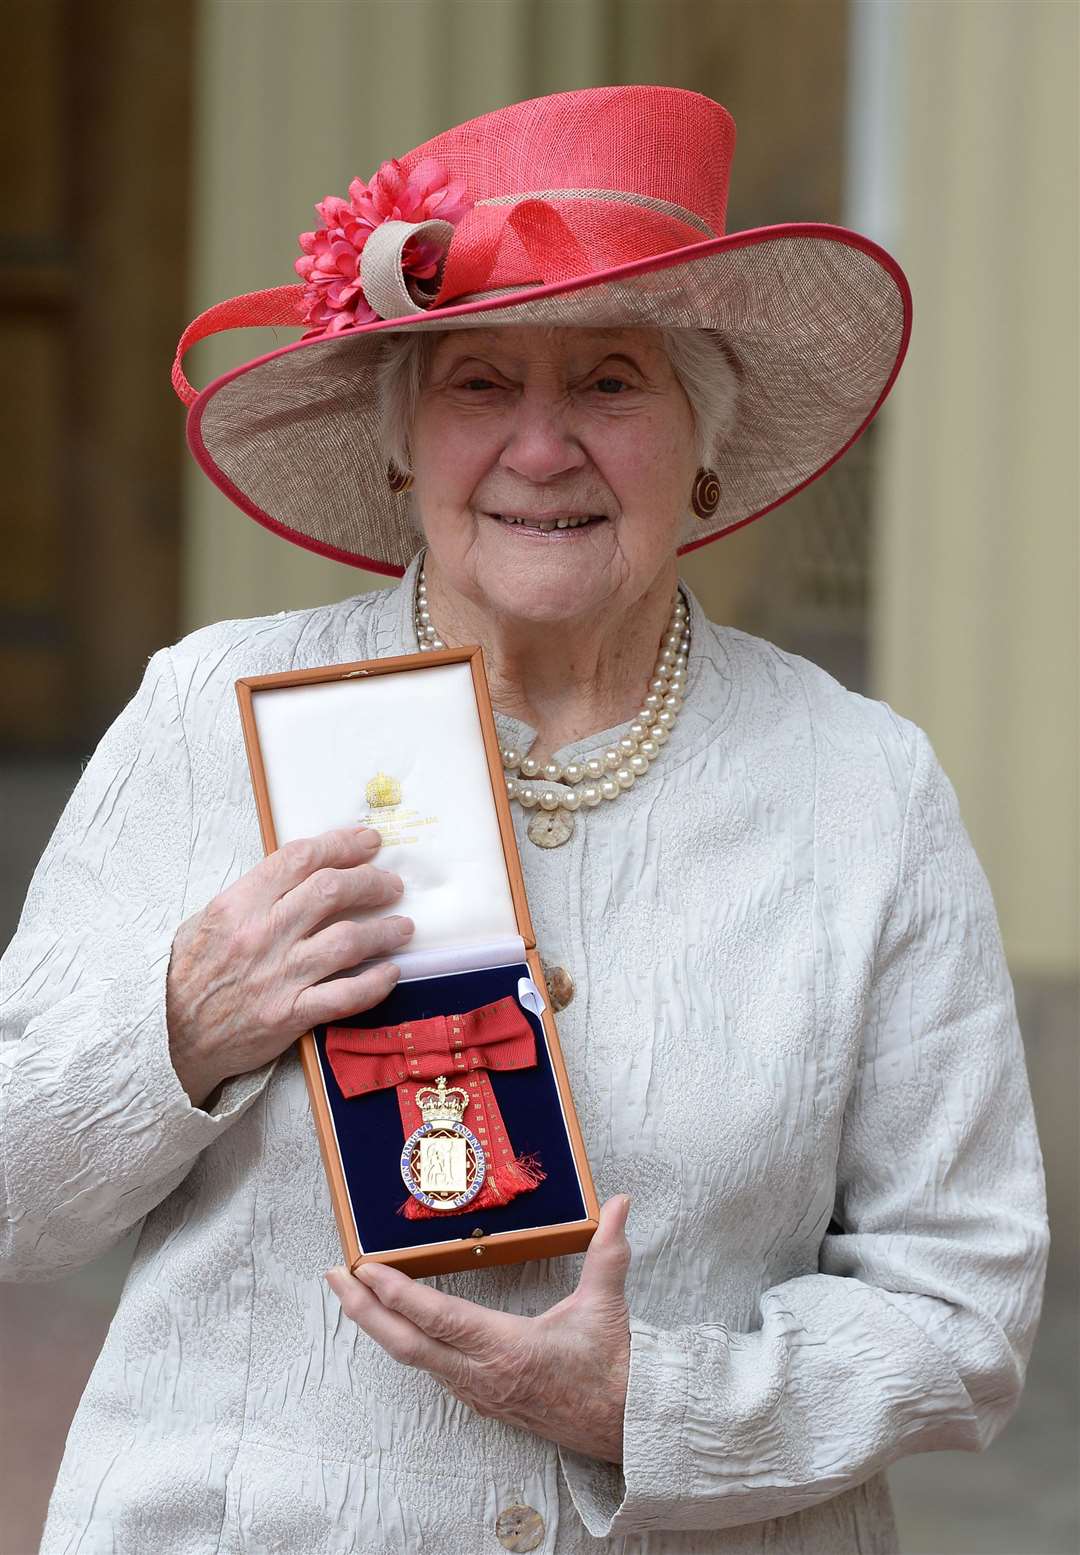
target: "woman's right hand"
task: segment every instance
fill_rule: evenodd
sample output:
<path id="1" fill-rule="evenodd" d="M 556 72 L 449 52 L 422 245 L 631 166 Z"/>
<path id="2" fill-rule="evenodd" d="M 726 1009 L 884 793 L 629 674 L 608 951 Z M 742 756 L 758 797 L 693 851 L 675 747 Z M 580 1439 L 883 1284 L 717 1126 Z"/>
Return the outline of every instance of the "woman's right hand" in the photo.
<path id="1" fill-rule="evenodd" d="M 167 1018 L 172 1064 L 193 1105 L 200 1106 L 224 1079 L 261 1068 L 313 1027 L 369 1009 L 386 997 L 400 976 L 397 965 L 385 963 L 344 978 L 335 975 L 374 956 L 395 954 L 413 933 L 413 920 L 402 916 L 378 917 L 364 923 L 325 921 L 350 910 L 377 908 L 398 900 L 404 887 L 399 876 L 372 864 L 382 840 L 374 828 L 342 828 L 284 844 L 180 925 L 174 938 L 167 980 Z"/>

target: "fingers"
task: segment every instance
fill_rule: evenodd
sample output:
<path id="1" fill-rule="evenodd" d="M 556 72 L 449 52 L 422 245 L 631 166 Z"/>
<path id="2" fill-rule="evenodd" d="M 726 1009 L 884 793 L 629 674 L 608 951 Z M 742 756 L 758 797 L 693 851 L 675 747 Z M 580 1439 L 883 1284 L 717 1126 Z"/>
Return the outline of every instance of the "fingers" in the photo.
<path id="1" fill-rule="evenodd" d="M 608 1200 L 601 1209 L 597 1229 L 587 1251 L 577 1289 L 577 1296 L 598 1300 L 624 1299 L 625 1280 L 629 1269 L 631 1250 L 625 1231 L 630 1202 L 629 1195 L 618 1195 Z"/>
<path id="2" fill-rule="evenodd" d="M 392 956 L 406 945 L 415 928 L 413 920 L 405 915 L 391 915 L 359 923 L 348 921 L 336 923 L 298 941 L 293 948 L 289 964 L 306 986 L 347 970 L 354 969 L 377 956 Z"/>
<path id="3" fill-rule="evenodd" d="M 334 978 L 306 989 L 295 999 L 295 1016 L 302 1030 L 311 1030 L 317 1026 L 337 1021 L 372 1008 L 388 996 L 400 978 L 400 968 L 392 962 L 384 962 L 349 977 Z"/>
<path id="4" fill-rule="evenodd" d="M 327 1272 L 325 1279 L 340 1301 L 343 1312 L 401 1364 L 425 1369 L 449 1381 L 461 1380 L 464 1368 L 463 1358 L 451 1347 L 429 1336 L 406 1316 L 385 1305 L 365 1281 L 357 1278 L 340 1266 Z"/>
<path id="5" fill-rule="evenodd" d="M 246 877 L 266 908 L 321 868 L 341 869 L 370 863 L 379 851 L 381 840 L 380 832 L 370 827 L 340 827 L 310 837 L 295 839 L 286 843 L 253 867 Z"/>
<path id="6" fill-rule="evenodd" d="M 360 1266 L 356 1278 L 374 1291 L 383 1307 L 407 1319 L 430 1338 L 468 1354 L 490 1348 L 504 1333 L 507 1327 L 506 1315 L 427 1286 L 388 1266 L 370 1263 Z"/>
<path id="7" fill-rule="evenodd" d="M 290 938 L 298 938 L 339 915 L 359 910 L 373 910 L 395 904 L 402 895 L 404 884 L 399 875 L 368 863 L 346 868 L 320 867 L 280 898 L 271 909 L 271 921 Z"/>

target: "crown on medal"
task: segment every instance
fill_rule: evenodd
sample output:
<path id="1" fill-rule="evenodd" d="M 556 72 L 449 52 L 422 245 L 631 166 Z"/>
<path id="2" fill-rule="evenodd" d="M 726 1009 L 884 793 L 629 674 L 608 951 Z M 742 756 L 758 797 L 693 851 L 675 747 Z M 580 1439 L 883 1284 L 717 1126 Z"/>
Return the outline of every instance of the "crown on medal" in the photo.
<path id="1" fill-rule="evenodd" d="M 439 1121 L 461 1122 L 466 1107 L 469 1101 L 468 1093 L 460 1088 L 454 1087 L 447 1089 L 445 1076 L 439 1076 L 437 1080 L 437 1089 L 425 1088 L 418 1090 L 416 1094 L 416 1102 L 423 1116 L 425 1123 Z"/>
<path id="2" fill-rule="evenodd" d="M 366 784 L 365 795 L 367 803 L 372 808 L 388 807 L 400 804 L 402 795 L 402 787 L 400 781 L 382 772 L 377 772 L 375 776 Z"/>

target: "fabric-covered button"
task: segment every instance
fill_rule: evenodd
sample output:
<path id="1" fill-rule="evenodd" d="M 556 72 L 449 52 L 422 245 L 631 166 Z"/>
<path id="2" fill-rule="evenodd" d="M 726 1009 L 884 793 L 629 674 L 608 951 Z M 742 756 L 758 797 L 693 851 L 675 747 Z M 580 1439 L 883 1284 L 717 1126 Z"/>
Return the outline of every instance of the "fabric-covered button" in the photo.
<path id="1" fill-rule="evenodd" d="M 542 963 L 544 975 L 553 1008 L 558 1012 L 565 1008 L 574 997 L 575 987 L 573 979 L 565 968 Z"/>
<path id="2" fill-rule="evenodd" d="M 536 1550 L 543 1540 L 545 1528 L 543 1519 L 535 1508 L 520 1503 L 500 1511 L 495 1526 L 496 1536 L 504 1548 L 513 1552 L 526 1552 Z"/>

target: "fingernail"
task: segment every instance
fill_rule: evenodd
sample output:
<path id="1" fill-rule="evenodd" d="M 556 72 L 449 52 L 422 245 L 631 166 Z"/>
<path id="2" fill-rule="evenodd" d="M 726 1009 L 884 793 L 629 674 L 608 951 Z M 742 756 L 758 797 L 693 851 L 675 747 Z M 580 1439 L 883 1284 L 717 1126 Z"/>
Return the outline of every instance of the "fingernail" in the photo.
<path id="1" fill-rule="evenodd" d="M 392 915 L 388 921 L 394 924 L 402 935 L 411 934 L 415 928 L 414 922 L 410 917 L 402 915 Z"/>
<path id="2" fill-rule="evenodd" d="M 380 868 L 378 872 L 384 876 L 391 887 L 399 891 L 404 889 L 404 883 L 400 875 L 391 870 Z"/>
<path id="3" fill-rule="evenodd" d="M 354 828 L 355 834 L 361 838 L 370 838 L 380 837 L 378 830 L 366 824 Z"/>

